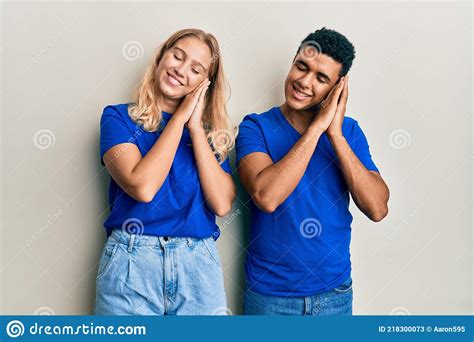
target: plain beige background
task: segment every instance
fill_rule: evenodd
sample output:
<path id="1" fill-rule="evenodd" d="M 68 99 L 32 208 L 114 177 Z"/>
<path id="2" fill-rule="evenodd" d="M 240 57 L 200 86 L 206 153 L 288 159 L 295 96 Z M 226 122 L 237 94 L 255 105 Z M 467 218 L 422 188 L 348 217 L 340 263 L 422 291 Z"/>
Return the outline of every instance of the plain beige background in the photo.
<path id="1" fill-rule="evenodd" d="M 108 214 L 107 194 L 109 177 L 99 160 L 99 120 L 104 105 L 126 102 L 158 45 L 174 31 L 187 27 L 197 27 L 214 33 L 220 42 L 226 74 L 232 90 L 228 107 L 233 123 L 238 124 L 245 114 L 264 111 L 283 102 L 283 82 L 299 42 L 311 31 L 326 25 L 343 33 L 355 44 L 357 55 L 352 70 L 347 114 L 358 120 L 368 139 L 373 157 L 391 190 L 390 215 L 380 223 L 372 223 L 351 204 L 354 219 L 351 252 L 353 265 L 354 314 L 472 314 L 472 282 L 471 180 L 472 174 L 471 132 L 472 80 L 472 9 L 470 3 L 280 3 L 139 3 L 125 2 L 45 3 L 2 3 L 2 233 L 1 242 L 2 314 L 92 314 L 96 271 L 105 235 L 102 225 Z M 233 314 L 241 314 L 244 252 L 249 217 L 248 198 L 239 182 L 239 196 L 229 217 L 218 220 L 222 230 L 218 244 L 224 269 L 229 308 Z"/>

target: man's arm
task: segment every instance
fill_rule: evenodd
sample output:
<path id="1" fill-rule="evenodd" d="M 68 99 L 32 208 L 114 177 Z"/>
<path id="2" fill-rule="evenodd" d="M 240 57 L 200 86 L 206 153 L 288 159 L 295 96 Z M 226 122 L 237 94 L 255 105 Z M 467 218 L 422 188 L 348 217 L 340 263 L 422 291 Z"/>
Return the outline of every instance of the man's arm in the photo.
<path id="1" fill-rule="evenodd" d="M 348 86 L 349 76 L 346 76 L 346 81 L 337 110 L 331 123 L 326 132 L 339 161 L 339 165 L 342 171 L 352 197 L 358 208 L 370 219 L 377 222 L 383 219 L 388 213 L 388 209 L 389 189 L 378 172 L 368 170 L 361 162 L 352 150 L 342 133 L 342 125 L 345 113 L 348 96 Z"/>
<path id="2" fill-rule="evenodd" d="M 338 158 L 339 164 L 348 187 L 354 201 L 358 208 L 371 220 L 377 222 L 382 220 L 388 213 L 388 208 L 389 190 L 386 184 L 378 172 L 374 171 L 369 171 L 361 162 L 352 150 L 342 133 L 340 136 L 328 136 Z"/>
<path id="3" fill-rule="evenodd" d="M 279 161 L 274 163 L 268 154 L 261 152 L 256 152 L 249 154 L 240 160 L 238 167 L 240 176 L 247 191 L 251 196 L 255 204 L 262 210 L 269 213 L 274 212 L 278 206 L 286 200 L 296 187 L 304 174 L 313 153 L 316 147 L 322 133 L 317 127 L 310 127 L 284 157 Z"/>
<path id="4" fill-rule="evenodd" d="M 328 128 L 335 114 L 337 107 L 337 102 L 341 94 L 344 83 L 342 79 L 332 90 L 327 98 L 322 105 L 318 114 L 302 136 L 284 157 L 275 164 L 267 153 L 255 152 L 248 155 L 241 159 L 238 166 L 240 176 L 244 186 L 256 205 L 262 210 L 269 213 L 274 212 L 279 205 L 285 201 L 294 190 L 304 174 L 322 133 Z"/>

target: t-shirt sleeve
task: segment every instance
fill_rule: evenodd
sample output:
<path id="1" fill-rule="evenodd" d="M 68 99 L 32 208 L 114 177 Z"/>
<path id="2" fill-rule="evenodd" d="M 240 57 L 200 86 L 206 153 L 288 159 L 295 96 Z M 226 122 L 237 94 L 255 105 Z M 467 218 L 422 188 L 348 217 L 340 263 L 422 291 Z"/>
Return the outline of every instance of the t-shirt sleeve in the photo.
<path id="1" fill-rule="evenodd" d="M 239 126 L 239 130 L 238 135 L 236 139 L 236 165 L 238 165 L 241 159 L 247 155 L 251 153 L 257 152 L 261 152 L 269 154 L 269 152 L 266 145 L 261 127 L 255 116 L 257 114 L 246 115 L 243 120 Z"/>
<path id="2" fill-rule="evenodd" d="M 221 165 L 222 169 L 229 174 L 232 175 L 232 170 L 230 164 L 229 157 L 227 157 Z"/>
<path id="3" fill-rule="evenodd" d="M 354 126 L 353 130 L 352 141 L 353 151 L 361 162 L 367 169 L 371 171 L 375 171 L 379 172 L 378 168 L 373 161 L 371 156 L 368 142 L 366 137 L 359 125 L 357 121 L 354 121 Z"/>
<path id="4" fill-rule="evenodd" d="M 101 164 L 105 166 L 103 159 L 104 154 L 111 148 L 116 145 L 123 143 L 133 143 L 137 146 L 136 140 L 134 139 L 131 131 L 124 119 L 116 109 L 112 106 L 106 106 L 103 111 L 100 122 L 100 150 Z"/>

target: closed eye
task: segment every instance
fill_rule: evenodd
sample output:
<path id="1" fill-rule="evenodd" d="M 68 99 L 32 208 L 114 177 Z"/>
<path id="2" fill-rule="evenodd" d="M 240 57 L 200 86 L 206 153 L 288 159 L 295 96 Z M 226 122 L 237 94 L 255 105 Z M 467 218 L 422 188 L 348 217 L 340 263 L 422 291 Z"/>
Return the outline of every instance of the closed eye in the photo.
<path id="1" fill-rule="evenodd" d="M 305 71 L 307 69 L 301 64 L 296 64 L 297 69 L 301 71 Z"/>
<path id="2" fill-rule="evenodd" d="M 318 77 L 318 81 L 322 83 L 327 83 L 325 79 L 324 78 Z"/>

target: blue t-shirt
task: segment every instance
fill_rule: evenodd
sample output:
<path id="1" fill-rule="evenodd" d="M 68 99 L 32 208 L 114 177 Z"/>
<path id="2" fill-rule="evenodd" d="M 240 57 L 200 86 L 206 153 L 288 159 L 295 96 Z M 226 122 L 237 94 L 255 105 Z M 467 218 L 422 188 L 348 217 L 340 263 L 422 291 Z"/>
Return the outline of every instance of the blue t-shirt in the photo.
<path id="1" fill-rule="evenodd" d="M 349 211 L 349 191 L 330 141 L 324 132 L 320 138 L 305 173 L 293 192 L 273 213 L 267 213 L 261 210 L 250 200 L 252 214 L 250 239 L 245 267 L 248 287 L 252 290 L 267 295 L 296 297 L 313 295 L 339 286 L 351 275 L 350 247 L 352 215 Z M 246 115 L 239 127 L 239 134 L 236 141 L 236 160 L 237 164 L 244 156 L 254 152 L 262 152 L 268 154 L 274 163 L 282 159 L 302 136 L 287 120 L 278 106 L 266 112 Z M 345 116 L 343 123 L 342 132 L 354 152 L 367 169 L 378 171 L 371 157 L 367 140 L 356 120 Z"/>
<path id="2" fill-rule="evenodd" d="M 161 187 L 151 202 L 147 203 L 138 201 L 131 197 L 110 177 L 109 199 L 110 205 L 110 215 L 104 223 L 108 236 L 115 229 L 125 229 L 147 235 L 204 238 L 212 236 L 216 241 L 220 233 L 219 229 L 215 222 L 215 215 L 208 207 L 205 202 L 198 175 L 197 168 L 190 137 L 189 130 L 185 127 L 169 173 Z M 100 122 L 100 153 L 102 166 L 104 165 L 103 156 L 113 146 L 123 143 L 132 143 L 136 145 L 144 157 L 159 138 L 162 131 L 152 132 L 145 131 L 141 125 L 135 123 L 128 114 L 128 104 L 107 105 L 103 111 Z M 230 175 L 231 171 L 228 157 L 220 166 Z M 163 129 L 173 115 L 169 113 L 163 112 Z"/>

